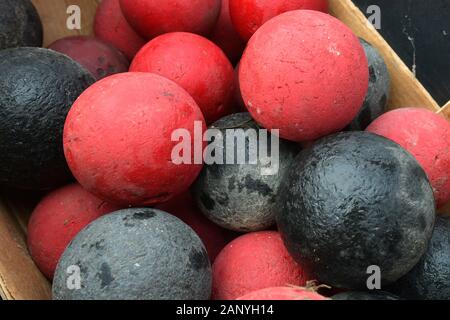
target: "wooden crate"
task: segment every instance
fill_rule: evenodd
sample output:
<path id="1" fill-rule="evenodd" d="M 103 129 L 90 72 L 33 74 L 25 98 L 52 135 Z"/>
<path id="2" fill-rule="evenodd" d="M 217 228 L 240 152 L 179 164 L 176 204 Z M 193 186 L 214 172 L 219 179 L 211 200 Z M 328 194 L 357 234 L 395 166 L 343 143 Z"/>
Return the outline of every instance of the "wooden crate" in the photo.
<path id="1" fill-rule="evenodd" d="M 9 194 L 3 191 L 0 200 L 0 294 L 3 299 L 51 299 L 51 286 L 34 264 L 28 253 L 26 245 L 26 227 L 29 214 L 36 202 L 34 198 L 25 194 Z M 392 90 L 390 99 L 388 103 L 390 109 L 411 106 L 427 108 L 449 119 L 450 115 L 450 103 L 441 108 L 425 89 L 372 25 L 367 20 L 363 13 L 349 0 L 329 0 L 332 14 L 352 28 L 357 35 L 365 39 L 377 47 L 384 57 L 388 66 L 392 79 Z M 42 18 L 45 34 L 44 45 L 48 45 L 55 40 L 65 36 L 81 34 L 88 35 L 92 34 L 93 20 L 97 4 L 101 0 L 33 0 Z M 68 30 L 66 26 L 67 7 L 74 4 L 81 8 L 82 30 Z M 447 211 L 450 212 L 450 204 Z"/>

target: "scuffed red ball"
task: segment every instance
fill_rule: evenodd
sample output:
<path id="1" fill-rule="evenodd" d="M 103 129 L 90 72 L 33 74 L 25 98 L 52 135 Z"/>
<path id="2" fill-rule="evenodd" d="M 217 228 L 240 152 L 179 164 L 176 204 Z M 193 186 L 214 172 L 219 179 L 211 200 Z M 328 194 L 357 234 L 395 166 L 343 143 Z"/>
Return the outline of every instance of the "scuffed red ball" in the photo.
<path id="1" fill-rule="evenodd" d="M 173 150 L 180 142 L 171 140 L 175 130 L 183 130 L 183 134 L 188 133 L 191 137 L 202 134 L 206 127 L 201 111 L 189 94 L 172 81 L 157 75 L 148 73 L 123 73 L 106 78 L 96 83 L 85 91 L 76 101 L 70 111 L 65 124 L 64 133 L 64 149 L 67 161 L 72 172 L 83 187 L 108 202 L 122 205 L 145 206 L 161 203 L 178 194 L 185 192 L 197 177 L 202 167 L 193 155 L 202 152 L 204 145 L 196 143 L 194 138 L 189 144 L 191 153 L 183 155 L 190 163 L 177 164 L 172 157 Z"/>
<path id="2" fill-rule="evenodd" d="M 299 265 L 292 259 L 284 245 L 279 233 L 274 231 L 265 231 L 246 234 L 234 240 L 225 247 L 217 257 L 213 265 L 213 287 L 212 298 L 218 300 L 233 300 L 243 296 L 254 291 L 266 288 L 289 285 L 304 286 L 309 279 L 300 265 Z"/>
<path id="3" fill-rule="evenodd" d="M 358 39 L 348 27 L 334 17 L 317 11 L 305 10 L 297 10 L 282 14 L 265 23 L 252 37 L 241 60 L 239 70 L 239 78 L 243 99 L 249 111 L 258 123 L 268 129 L 279 129 L 281 138 L 299 142 L 316 139 L 341 130 L 352 121 L 359 111 L 367 94 L 369 75 L 367 57 Z"/>
<path id="4" fill-rule="evenodd" d="M 79 184 L 72 184 L 56 190 L 44 197 L 34 210 L 30 218 L 28 226 L 28 247 L 33 260 L 41 271 L 48 279 L 52 279 L 58 262 L 65 249 L 72 239 L 87 225 L 98 218 L 103 215 L 120 209 L 121 208 L 107 203 L 86 191 Z"/>
<path id="5" fill-rule="evenodd" d="M 233 64 L 236 64 L 240 59 L 245 48 L 246 42 L 242 40 L 236 31 L 232 23 L 229 11 L 229 0 L 222 0 L 222 6 L 219 18 L 212 34 L 211 39 L 215 44 L 221 48 L 228 57 Z"/>
<path id="6" fill-rule="evenodd" d="M 315 10 L 324 12 L 328 12 L 328 0 L 262 0 L 230 0 L 229 8 L 232 22 L 242 39 L 248 41 L 255 32 L 266 22 L 272 18 L 286 12 L 300 9 Z"/>
<path id="7" fill-rule="evenodd" d="M 213 262 L 221 250 L 231 241 L 236 238 L 238 234 L 222 228 L 213 223 L 203 215 L 196 205 L 192 198 L 191 194 L 187 192 L 172 199 L 168 202 L 157 206 L 157 209 L 159 209 L 174 215 L 190 226 L 198 235 L 203 242 L 207 250 L 211 262 Z"/>
<path id="8" fill-rule="evenodd" d="M 102 0 L 97 8 L 94 25 L 94 30 L 96 37 L 110 43 L 125 54 L 126 57 L 131 61 L 139 50 L 141 48 L 145 45 L 146 40 L 139 35 L 129 24 L 123 15 L 120 5 L 119 0 Z"/>
<path id="9" fill-rule="evenodd" d="M 387 113 L 378 118 L 367 128 L 367 131 L 383 136 L 396 142 L 402 146 L 414 156 L 425 170 L 433 188 L 437 205 L 439 208 L 450 200 L 450 123 L 442 117 L 424 108 L 401 108 Z"/>
<path id="10" fill-rule="evenodd" d="M 150 39 L 165 33 L 174 32 L 190 32 L 206 36 L 211 33 L 219 16 L 221 5 L 221 0 L 172 0 L 168 1 L 150 0 L 120 0 L 120 4 L 124 15 L 127 20 L 135 30 L 145 38 Z"/>
<path id="11" fill-rule="evenodd" d="M 125 56 L 118 50 L 109 44 L 93 37 L 83 36 L 71 36 L 56 41 L 49 46 L 49 49 L 55 50 L 68 56 L 80 64 L 85 68 L 98 80 L 111 75 L 128 71 L 129 63 Z"/>
<path id="12" fill-rule="evenodd" d="M 241 297 L 236 300 L 249 300 L 247 301 L 256 300 L 329 300 L 329 299 L 310 289 L 298 287 L 275 287 L 271 288 L 268 288 L 252 292 Z"/>
<path id="13" fill-rule="evenodd" d="M 135 72 L 149 72 L 158 74 L 174 81 L 187 91 L 195 100 L 204 114 L 207 123 L 211 123 L 226 115 L 230 114 L 233 110 L 233 90 L 234 86 L 232 65 L 220 48 L 206 38 L 191 33 L 177 32 L 163 35 L 152 40 L 140 50 L 131 64 L 130 71 Z"/>

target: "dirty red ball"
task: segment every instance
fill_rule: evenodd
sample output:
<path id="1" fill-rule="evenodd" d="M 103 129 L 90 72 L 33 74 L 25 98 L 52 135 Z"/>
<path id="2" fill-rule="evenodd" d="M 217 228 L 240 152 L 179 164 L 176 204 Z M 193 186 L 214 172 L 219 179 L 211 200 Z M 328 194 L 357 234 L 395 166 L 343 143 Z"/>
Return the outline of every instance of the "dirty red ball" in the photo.
<path id="1" fill-rule="evenodd" d="M 311 10 L 315 10 L 323 12 L 328 12 L 328 0 L 256 0 L 230 0 L 230 13 L 233 25 L 243 40 L 249 40 L 254 33 L 266 22 L 272 18 L 288 11 L 304 9 Z"/>
<path id="2" fill-rule="evenodd" d="M 212 41 L 223 50 L 233 64 L 236 64 L 240 59 L 245 48 L 246 41 L 242 40 L 239 35 L 236 31 L 232 23 L 231 18 L 229 11 L 229 0 L 222 0 L 222 5 L 220 15 L 211 37 Z"/>
<path id="3" fill-rule="evenodd" d="M 304 286 L 308 280 L 303 268 L 292 259 L 284 245 L 279 233 L 274 231 L 265 231 L 246 234 L 234 240 L 225 247 L 217 257 L 213 265 L 213 281 L 212 298 L 218 300 L 233 300 L 254 291 L 266 288 L 289 285 Z"/>
<path id="4" fill-rule="evenodd" d="M 310 289 L 298 287 L 275 287 L 271 288 L 267 288 L 252 292 L 241 297 L 236 300 L 249 300 L 247 301 L 256 300 L 329 300 L 329 299 Z"/>
<path id="5" fill-rule="evenodd" d="M 124 205 L 138 206 L 154 205 L 168 200 L 172 197 L 187 190 L 196 178 L 202 167 L 201 160 L 194 156 L 202 153 L 204 145 L 193 137 L 202 135 L 206 127 L 201 111 L 188 93 L 172 81 L 157 75 L 148 73 L 122 73 L 101 80 L 86 90 L 75 102 L 68 115 L 64 130 L 64 149 L 67 161 L 72 172 L 83 187 L 108 202 Z M 176 152 L 179 143 L 184 143 L 184 151 Z"/>
<path id="6" fill-rule="evenodd" d="M 28 225 L 28 247 L 33 260 L 41 271 L 48 279 L 52 279 L 58 262 L 65 249 L 72 239 L 87 225 L 98 218 L 103 215 L 121 209 L 117 206 L 111 205 L 107 203 L 86 191 L 79 184 L 72 184 L 56 190 L 52 192 L 42 199 L 32 213 Z"/>
<path id="7" fill-rule="evenodd" d="M 149 72 L 158 74 L 174 81 L 187 91 L 195 100 L 204 114 L 207 123 L 211 123 L 232 112 L 233 104 L 233 90 L 234 86 L 232 65 L 220 48 L 206 38 L 191 33 L 178 32 L 162 35 L 152 40 L 140 50 L 131 64 L 130 71 L 137 72 Z"/>
<path id="8" fill-rule="evenodd" d="M 352 121 L 359 111 L 367 94 L 369 75 L 367 57 L 358 39 L 348 27 L 332 16 L 317 11 L 305 10 L 297 10 L 282 14 L 265 23 L 254 35 L 249 42 L 240 63 L 239 72 L 239 79 L 243 98 L 248 110 L 259 124 L 268 129 L 279 129 L 281 138 L 299 142 L 316 139 L 341 130 Z"/>
<path id="9" fill-rule="evenodd" d="M 396 142 L 410 152 L 418 161 L 424 169 L 433 187 L 437 206 L 440 207 L 445 204 L 450 200 L 450 125 L 447 120 L 431 111 L 421 108 L 401 108 L 387 113 L 375 120 L 367 129 L 367 131 L 383 136 Z"/>
<path id="10" fill-rule="evenodd" d="M 96 37 L 110 43 L 126 55 L 126 57 L 131 61 L 140 48 L 145 45 L 146 40 L 139 35 L 129 24 L 123 15 L 120 5 L 119 0 L 102 0 L 100 4 L 98 5 L 95 17 L 94 30 Z"/>
<path id="11" fill-rule="evenodd" d="M 83 36 L 73 36 L 60 39 L 51 44 L 48 48 L 62 53 L 68 56 L 83 66 L 98 80 L 111 75 L 114 74 L 128 71 L 129 63 L 126 57 L 117 49 L 111 45 L 103 41 L 93 37 Z"/>
<path id="12" fill-rule="evenodd" d="M 222 228 L 213 223 L 203 215 L 194 202 L 190 193 L 186 192 L 184 194 L 177 196 L 165 203 L 157 206 L 157 209 L 173 214 L 191 227 L 198 235 L 204 244 L 211 262 L 215 261 L 216 257 L 223 248 L 231 241 L 236 238 L 238 234 Z"/>
<path id="13" fill-rule="evenodd" d="M 172 0 L 168 1 L 148 0 L 120 0 L 122 11 L 125 17 L 132 27 L 142 36 L 149 39 L 165 33 L 182 31 L 183 32 L 190 32 L 206 36 L 211 33 L 219 16 L 221 5 L 221 0 Z"/>

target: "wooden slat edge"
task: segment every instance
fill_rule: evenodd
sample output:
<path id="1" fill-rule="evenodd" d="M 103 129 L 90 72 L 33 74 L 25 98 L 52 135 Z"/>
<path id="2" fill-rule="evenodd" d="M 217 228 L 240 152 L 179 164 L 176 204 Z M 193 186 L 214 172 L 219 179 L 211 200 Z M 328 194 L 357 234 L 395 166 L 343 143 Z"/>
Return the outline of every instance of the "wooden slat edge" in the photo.
<path id="1" fill-rule="evenodd" d="M 40 272 L 35 265 L 28 253 L 25 240 L 25 236 L 22 229 L 2 201 L 0 204 L 0 294 L 3 299 L 12 300 L 18 300 L 51 299 L 51 289 L 50 284 Z"/>
<path id="2" fill-rule="evenodd" d="M 450 121 L 450 101 L 440 109 L 437 113 L 442 115 L 443 116 L 448 120 Z"/>
<path id="3" fill-rule="evenodd" d="M 395 52 L 384 39 L 371 23 L 367 19 L 366 17 L 351 0 L 329 0 L 330 6 L 330 13 L 351 28 L 358 36 L 363 38 L 376 47 L 380 52 L 384 58 L 388 67 L 391 76 L 392 82 L 390 98 L 388 103 L 389 109 L 393 109 L 401 107 L 424 107 L 435 112 L 439 111 L 440 107 L 437 103 Z"/>

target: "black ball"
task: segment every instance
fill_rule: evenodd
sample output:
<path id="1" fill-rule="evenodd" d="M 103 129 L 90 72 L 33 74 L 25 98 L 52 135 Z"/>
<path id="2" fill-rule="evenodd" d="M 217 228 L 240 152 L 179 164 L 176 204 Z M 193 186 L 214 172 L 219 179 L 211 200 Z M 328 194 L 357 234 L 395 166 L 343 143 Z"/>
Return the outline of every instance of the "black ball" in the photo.
<path id="1" fill-rule="evenodd" d="M 0 50 L 3 49 L 17 47 L 38 47 L 42 46 L 43 38 L 43 30 L 40 18 L 35 8 L 30 0 L 0 0 Z"/>
<path id="2" fill-rule="evenodd" d="M 333 300 L 387 300 L 400 300 L 400 298 L 399 297 L 387 292 L 376 290 L 374 291 L 365 292 L 361 292 L 353 291 L 340 293 L 335 295 L 330 298 Z"/>
<path id="3" fill-rule="evenodd" d="M 258 153 L 259 147 L 249 143 L 249 138 L 245 138 L 245 146 L 241 146 L 227 129 L 255 130 L 257 137 L 260 137 L 259 131 L 260 127 L 254 122 L 248 113 L 239 113 L 222 118 L 210 127 L 219 130 L 223 136 L 223 162 L 225 162 L 227 155 L 226 145 L 230 142 L 234 149 L 235 154 L 245 154 L 246 162 L 231 164 L 213 164 L 205 165 L 199 177 L 193 187 L 193 195 L 200 209 L 206 217 L 221 227 L 235 231 L 244 232 L 263 230 L 268 228 L 275 224 L 276 195 L 283 175 L 299 151 L 299 147 L 292 143 L 279 139 L 279 169 L 271 175 L 263 175 L 263 169 L 268 167 L 259 160 L 256 164 L 249 163 L 249 155 Z M 273 155 L 271 148 L 272 136 L 268 133 L 269 140 L 261 141 L 267 148 L 269 156 Z"/>
<path id="4" fill-rule="evenodd" d="M 382 137 L 366 132 L 347 132 L 324 138 L 311 147 L 301 152 L 283 181 L 279 194 L 277 220 L 279 229 L 289 251 L 298 262 L 317 277 L 319 281 L 336 287 L 352 289 L 366 288 L 370 276 L 368 268 L 375 265 L 381 269 L 381 281 L 383 285 L 394 282 L 411 270 L 424 254 L 432 234 L 435 217 L 435 207 L 433 191 L 424 171 L 413 157 L 396 143 Z"/>
<path id="5" fill-rule="evenodd" d="M 87 70 L 66 56 L 48 49 L 38 48 L 17 48 L 0 50 L 0 184 L 21 189 L 50 189 L 58 186 L 68 181 L 71 175 L 66 163 L 63 150 L 63 129 L 66 117 L 71 106 L 77 98 L 94 80 Z"/>
<path id="6" fill-rule="evenodd" d="M 416 265 L 412 271 L 402 278 L 392 287 L 392 291 L 407 299 L 422 300 L 450 300 L 450 219 L 438 217 L 436 223 L 430 245 L 427 252 L 420 262 Z"/>
<path id="7" fill-rule="evenodd" d="M 205 249 L 201 241 L 192 229 L 177 218 L 163 211 L 147 208 L 137 208 L 118 211 L 100 218 L 81 231 L 66 249 L 58 264 L 53 283 L 53 299 L 60 300 L 186 300 L 210 299 L 211 291 L 211 266 Z M 79 270 L 79 290 L 76 282 L 70 282 L 75 268 Z M 73 284 L 72 288 L 67 286 L 68 281 Z"/>
<path id="8" fill-rule="evenodd" d="M 390 75 L 384 60 L 376 48 L 361 38 L 360 41 L 365 51 L 368 60 L 369 68 L 369 85 L 367 94 L 361 110 L 356 117 L 347 128 L 349 130 L 365 130 L 368 126 L 371 123 L 385 112 L 390 90 Z"/>

